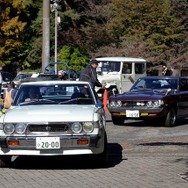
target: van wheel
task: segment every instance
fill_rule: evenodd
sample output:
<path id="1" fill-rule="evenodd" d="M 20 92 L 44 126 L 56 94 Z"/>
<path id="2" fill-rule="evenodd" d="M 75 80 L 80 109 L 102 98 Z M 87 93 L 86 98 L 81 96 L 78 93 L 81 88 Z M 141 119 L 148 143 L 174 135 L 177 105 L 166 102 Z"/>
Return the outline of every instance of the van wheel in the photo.
<path id="1" fill-rule="evenodd" d="M 168 127 L 172 127 L 175 126 L 177 117 L 176 111 L 174 108 L 170 110 L 167 115 L 165 120 L 164 125 Z"/>
<path id="2" fill-rule="evenodd" d="M 123 125 L 125 120 L 125 118 L 121 117 L 119 117 L 111 116 L 113 124 L 116 125 Z"/>
<path id="3" fill-rule="evenodd" d="M 11 164 L 11 156 L 0 156 L 0 167 L 9 167 Z"/>

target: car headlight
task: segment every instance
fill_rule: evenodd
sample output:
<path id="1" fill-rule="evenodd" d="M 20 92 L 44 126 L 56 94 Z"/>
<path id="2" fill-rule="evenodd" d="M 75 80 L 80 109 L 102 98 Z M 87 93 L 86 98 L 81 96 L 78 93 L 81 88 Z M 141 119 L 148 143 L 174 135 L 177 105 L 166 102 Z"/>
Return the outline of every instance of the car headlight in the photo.
<path id="1" fill-rule="evenodd" d="M 122 105 L 122 103 L 119 99 L 116 104 L 117 104 L 117 107 L 121 107 Z"/>
<path id="2" fill-rule="evenodd" d="M 165 103 L 161 100 L 157 100 L 159 101 L 154 101 L 154 107 L 159 107 L 163 105 Z"/>
<path id="3" fill-rule="evenodd" d="M 153 102 L 152 101 L 148 101 L 147 103 L 147 107 L 150 108 L 154 107 L 153 106 Z"/>
<path id="4" fill-rule="evenodd" d="M 121 107 L 122 106 L 122 102 L 119 100 L 117 101 L 111 101 L 109 105 L 111 107 Z"/>
<path id="5" fill-rule="evenodd" d="M 13 124 L 12 123 L 8 123 L 6 124 L 5 124 L 3 129 L 6 134 L 12 134 L 15 130 L 15 128 Z"/>
<path id="6" fill-rule="evenodd" d="M 92 132 L 94 128 L 94 126 L 92 122 L 84 122 L 83 125 L 83 130 L 88 133 Z"/>
<path id="7" fill-rule="evenodd" d="M 16 124 L 15 128 L 15 132 L 17 132 L 19 134 L 23 134 L 24 133 L 26 129 L 26 125 L 23 123 L 18 123 L 20 124 Z"/>
<path id="8" fill-rule="evenodd" d="M 158 101 L 148 101 L 147 103 L 147 107 L 150 108 L 157 108 L 164 104 L 165 103 L 161 100 L 156 100 Z"/>
<path id="9" fill-rule="evenodd" d="M 109 104 L 109 106 L 114 107 L 116 106 L 116 102 L 115 101 L 111 101 Z"/>
<path id="10" fill-rule="evenodd" d="M 71 126 L 71 130 L 75 133 L 80 133 L 82 130 L 82 125 L 80 123 L 76 122 L 77 123 L 73 123 Z"/>

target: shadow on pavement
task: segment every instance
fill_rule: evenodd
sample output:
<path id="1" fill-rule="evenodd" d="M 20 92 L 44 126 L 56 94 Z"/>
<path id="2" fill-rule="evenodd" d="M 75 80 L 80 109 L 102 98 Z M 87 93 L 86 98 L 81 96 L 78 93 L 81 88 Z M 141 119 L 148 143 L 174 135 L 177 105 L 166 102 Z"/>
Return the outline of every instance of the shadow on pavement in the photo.
<path id="1" fill-rule="evenodd" d="M 148 146 L 165 146 L 169 145 L 180 146 L 188 146 L 188 143 L 176 142 L 153 142 L 151 143 L 147 143 L 139 144 L 137 145 Z"/>
<path id="2" fill-rule="evenodd" d="M 118 126 L 127 126 L 142 127 L 165 127 L 165 126 L 161 121 L 161 120 L 154 119 L 152 120 L 125 120 L 124 124 L 120 125 L 115 125 Z M 174 127 L 180 126 L 184 126 L 184 125 L 188 124 L 188 119 L 180 118 L 182 119 L 178 119 L 175 126 Z M 172 127 L 168 127 L 166 128 L 170 128 Z"/>
<path id="3" fill-rule="evenodd" d="M 26 156 L 20 156 L 15 158 L 12 162 L 11 168 L 22 169 L 45 169 L 43 170 L 50 169 L 60 169 L 58 170 L 65 169 L 71 169 L 75 170 L 80 169 L 87 169 L 106 168 L 110 168 L 115 166 L 119 164 L 122 160 L 122 148 L 119 144 L 115 143 L 109 143 L 108 146 L 108 160 L 107 164 L 103 165 L 99 165 L 96 159 L 92 156 L 81 155 L 77 156 Z"/>
<path id="4" fill-rule="evenodd" d="M 181 173 L 180 176 L 181 178 L 188 182 L 188 159 L 186 158 L 179 158 L 178 160 L 177 158 L 175 162 L 180 163 L 184 163 L 187 167 L 187 171 Z"/>

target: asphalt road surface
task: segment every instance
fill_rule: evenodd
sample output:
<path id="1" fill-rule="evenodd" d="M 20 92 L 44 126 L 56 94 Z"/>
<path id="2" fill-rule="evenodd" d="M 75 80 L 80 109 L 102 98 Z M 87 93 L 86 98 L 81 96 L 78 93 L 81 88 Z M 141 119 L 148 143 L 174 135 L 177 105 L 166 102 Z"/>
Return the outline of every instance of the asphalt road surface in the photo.
<path id="1" fill-rule="evenodd" d="M 164 127 L 158 122 L 154 122 L 146 123 L 141 121 L 137 122 L 133 121 L 127 121 L 121 126 L 114 126 L 108 113 L 107 114 L 107 127 L 106 127 L 108 138 L 109 161 L 105 167 L 99 166 L 92 160 L 83 156 L 77 157 L 13 157 L 12 168 L 0 168 L 0 187 L 15 187 L 19 188 L 28 187 L 43 187 L 47 188 L 66 187 L 70 188 L 73 187 L 86 187 L 125 188 L 188 188 L 188 119 L 185 119 L 178 121 L 178 126 L 170 128 Z"/>

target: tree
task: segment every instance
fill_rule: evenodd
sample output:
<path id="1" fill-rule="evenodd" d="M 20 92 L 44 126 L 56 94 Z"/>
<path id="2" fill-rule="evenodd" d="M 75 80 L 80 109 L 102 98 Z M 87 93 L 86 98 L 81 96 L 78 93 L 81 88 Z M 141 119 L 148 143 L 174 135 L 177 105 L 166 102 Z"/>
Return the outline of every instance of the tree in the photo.
<path id="1" fill-rule="evenodd" d="M 78 71 L 79 71 L 88 64 L 88 56 L 85 52 L 81 51 L 78 47 L 76 48 L 74 48 L 70 46 L 65 45 L 60 51 L 58 55 L 58 61 L 67 63 L 73 70 Z"/>
<path id="2" fill-rule="evenodd" d="M 0 0 L 0 54 L 1 58 L 0 63 L 1 63 L 6 67 L 12 68 L 12 71 L 16 69 L 16 67 L 20 66 L 22 67 L 23 66 L 23 62 L 25 59 L 29 50 L 30 46 L 29 40 L 32 34 L 30 30 L 29 31 L 29 26 L 31 22 L 31 19 L 33 19 L 33 15 L 34 9 L 30 9 L 33 1 L 31 0 L 26 1 L 20 0 Z"/>
<path id="3" fill-rule="evenodd" d="M 152 54 L 152 52 L 156 56 L 160 55 L 163 52 L 169 51 L 173 53 L 170 49 L 172 48 L 184 40 L 185 36 L 183 33 L 184 29 L 184 25 L 180 25 L 180 20 L 175 17 L 173 13 L 172 5 L 170 0 L 155 0 L 157 1 L 149 0 L 112 0 L 112 16 L 110 20 L 107 25 L 109 35 L 115 43 L 117 47 L 122 47 L 123 40 L 125 40 L 131 44 L 132 42 L 145 43 L 147 47 L 148 56 Z M 166 53 L 165 61 L 169 59 L 168 53 Z"/>

